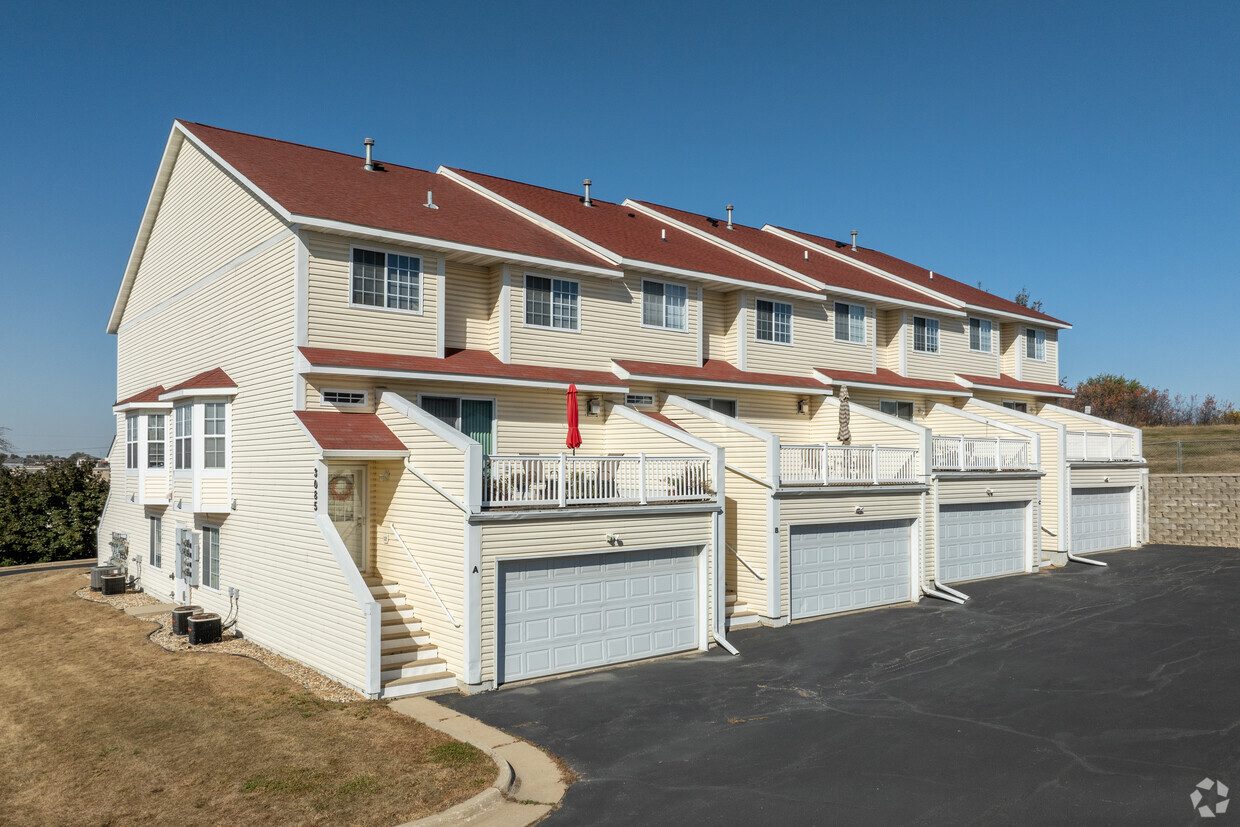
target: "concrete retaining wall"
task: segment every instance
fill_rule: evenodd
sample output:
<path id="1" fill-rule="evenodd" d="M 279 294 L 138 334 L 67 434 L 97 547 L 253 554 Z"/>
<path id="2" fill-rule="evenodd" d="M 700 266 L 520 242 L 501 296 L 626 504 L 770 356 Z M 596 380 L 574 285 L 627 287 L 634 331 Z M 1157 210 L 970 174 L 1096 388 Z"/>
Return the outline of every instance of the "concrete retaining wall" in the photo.
<path id="1" fill-rule="evenodd" d="M 1150 542 L 1170 544 L 1240 547 L 1240 474 L 1151 475 L 1149 479 L 1149 520 Z"/>

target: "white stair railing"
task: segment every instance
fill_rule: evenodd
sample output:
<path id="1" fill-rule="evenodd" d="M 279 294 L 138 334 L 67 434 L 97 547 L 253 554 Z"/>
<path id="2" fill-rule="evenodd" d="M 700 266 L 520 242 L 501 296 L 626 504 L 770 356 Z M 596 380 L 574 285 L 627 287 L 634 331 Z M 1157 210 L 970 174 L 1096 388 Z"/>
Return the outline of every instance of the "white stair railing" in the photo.
<path id="1" fill-rule="evenodd" d="M 455 620 L 452 614 L 440 597 L 437 591 L 431 583 L 429 579 L 407 546 L 394 524 L 389 523 L 389 527 L 399 543 L 422 578 L 425 584 L 440 606 L 448 620 L 453 624 L 453 626 L 458 628 L 462 625 Z"/>

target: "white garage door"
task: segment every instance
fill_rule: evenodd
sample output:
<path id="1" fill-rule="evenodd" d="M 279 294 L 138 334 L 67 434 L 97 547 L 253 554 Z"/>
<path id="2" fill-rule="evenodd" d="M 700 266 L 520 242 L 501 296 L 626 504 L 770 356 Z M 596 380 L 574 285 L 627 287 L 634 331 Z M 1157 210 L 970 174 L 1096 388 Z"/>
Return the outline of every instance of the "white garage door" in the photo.
<path id="1" fill-rule="evenodd" d="M 696 549 L 662 549 L 504 562 L 500 566 L 499 613 L 499 680 L 503 683 L 697 648 L 698 642 L 698 557 Z"/>
<path id="2" fill-rule="evenodd" d="M 1026 503 L 979 503 L 940 507 L 939 572 L 943 582 L 950 583 L 1024 572 L 1027 564 L 1026 547 Z"/>
<path id="3" fill-rule="evenodd" d="M 1078 554 L 1113 549 L 1127 548 L 1131 546 L 1130 502 L 1131 488 L 1118 489 L 1073 489 L 1071 509 L 1072 526 L 1071 530 L 1072 542 L 1071 551 Z"/>
<path id="4" fill-rule="evenodd" d="M 795 619 L 910 600 L 910 521 L 887 521 L 860 524 L 793 526 L 791 530 L 790 552 L 791 617 Z"/>

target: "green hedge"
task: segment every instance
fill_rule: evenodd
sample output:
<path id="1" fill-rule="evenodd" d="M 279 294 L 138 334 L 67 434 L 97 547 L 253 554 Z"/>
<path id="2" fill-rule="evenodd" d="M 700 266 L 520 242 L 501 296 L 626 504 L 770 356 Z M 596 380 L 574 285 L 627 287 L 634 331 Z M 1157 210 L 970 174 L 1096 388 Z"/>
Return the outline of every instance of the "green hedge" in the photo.
<path id="1" fill-rule="evenodd" d="M 22 469 L 0 468 L 0 566 L 5 566 L 93 557 L 96 553 L 96 532 L 108 492 L 108 482 L 95 473 L 91 463 L 82 464 L 72 459 L 52 461 L 44 470 L 30 471 Z"/>

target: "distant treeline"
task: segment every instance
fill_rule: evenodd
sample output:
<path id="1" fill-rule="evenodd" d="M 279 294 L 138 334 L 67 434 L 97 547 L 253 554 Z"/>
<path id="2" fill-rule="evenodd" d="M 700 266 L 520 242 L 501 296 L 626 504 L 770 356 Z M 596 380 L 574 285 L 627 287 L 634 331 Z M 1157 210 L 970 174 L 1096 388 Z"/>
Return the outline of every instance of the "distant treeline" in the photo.
<path id="1" fill-rule="evenodd" d="M 1212 394 L 1201 398 L 1195 395 L 1186 397 L 1181 394 L 1171 395 L 1168 390 L 1148 387 L 1137 380 L 1111 374 L 1101 374 L 1076 384 L 1075 398 L 1064 403 L 1065 407 L 1084 411 L 1087 405 L 1093 415 L 1135 427 L 1240 424 L 1240 414 L 1230 402 L 1217 400 Z M 1062 384 L 1070 388 L 1065 377 Z"/>
<path id="2" fill-rule="evenodd" d="M 108 482 L 94 472 L 93 463 L 83 463 L 73 458 L 52 459 L 42 470 L 0 467 L 0 566 L 16 565 L 91 557 L 95 555 L 96 543 L 95 535 L 107 496 Z"/>

